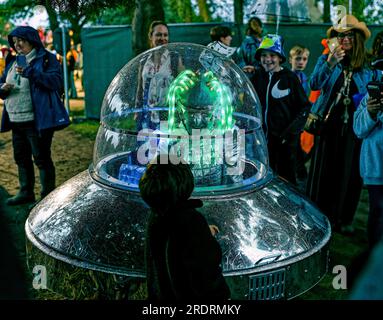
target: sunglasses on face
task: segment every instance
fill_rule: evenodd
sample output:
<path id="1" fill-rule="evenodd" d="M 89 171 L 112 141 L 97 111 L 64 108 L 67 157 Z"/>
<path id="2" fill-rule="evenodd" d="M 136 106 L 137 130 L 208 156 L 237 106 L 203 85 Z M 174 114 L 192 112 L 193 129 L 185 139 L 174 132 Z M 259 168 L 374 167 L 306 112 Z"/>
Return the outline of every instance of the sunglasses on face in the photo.
<path id="1" fill-rule="evenodd" d="M 352 32 L 350 33 L 339 33 L 337 36 L 337 38 L 342 40 L 346 38 L 350 39 L 348 40 L 353 40 L 355 38 L 355 34 Z"/>

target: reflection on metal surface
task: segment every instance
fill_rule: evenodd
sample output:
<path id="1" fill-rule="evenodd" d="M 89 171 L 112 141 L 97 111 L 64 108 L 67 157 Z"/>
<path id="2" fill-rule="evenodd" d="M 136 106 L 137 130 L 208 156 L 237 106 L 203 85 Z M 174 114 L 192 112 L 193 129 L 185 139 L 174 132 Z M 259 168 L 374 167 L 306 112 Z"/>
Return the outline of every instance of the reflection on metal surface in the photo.
<path id="1" fill-rule="evenodd" d="M 257 97 L 250 82 L 233 62 L 202 46 L 182 43 L 156 48 L 142 54 L 128 63 L 113 80 L 105 96 L 101 118 L 101 124 L 95 143 L 93 163 L 88 170 L 81 173 L 66 182 L 47 196 L 32 210 L 25 227 L 28 240 L 27 250 L 29 262 L 46 265 L 55 278 L 49 288 L 70 296 L 87 298 L 92 291 L 91 287 L 83 290 L 79 283 L 94 284 L 97 288 L 97 297 L 122 297 L 121 286 L 126 289 L 128 298 L 144 298 L 145 276 L 144 251 L 145 230 L 149 209 L 140 197 L 137 183 L 145 167 L 139 160 L 140 148 L 147 142 L 154 142 L 156 154 L 162 141 L 173 142 L 175 138 L 161 131 L 147 135 L 140 135 L 143 125 L 157 126 L 157 119 L 168 121 L 169 109 L 162 105 L 148 105 L 140 91 L 138 78 L 147 61 L 154 54 L 170 53 L 182 58 L 185 68 L 199 74 L 214 64 L 214 81 L 220 89 L 225 88 L 225 106 L 230 109 L 223 118 L 219 118 L 219 112 L 213 116 L 231 126 L 217 126 L 221 130 L 245 132 L 245 147 L 231 139 L 231 161 L 235 150 L 245 151 L 237 160 L 236 164 L 243 170 L 234 174 L 228 174 L 234 165 L 229 162 L 198 163 L 192 169 L 196 182 L 196 187 L 192 196 L 204 200 L 204 205 L 200 210 L 210 224 L 217 225 L 220 231 L 217 236 L 223 252 L 222 269 L 231 290 L 233 299 L 293 298 L 314 285 L 323 277 L 327 266 L 327 246 L 331 231 L 327 218 L 320 213 L 314 205 L 287 183 L 274 176 L 268 166 L 268 157 L 265 138 L 261 126 L 261 112 Z M 192 118 L 198 114 L 197 124 L 208 123 L 202 100 L 197 90 L 195 101 L 192 94 L 181 105 Z M 182 122 L 176 120 L 183 117 L 178 108 L 174 108 L 171 119 L 177 122 L 175 128 L 181 128 Z M 67 288 L 60 288 L 60 279 L 64 282 L 69 278 L 74 294 L 68 293 Z M 283 283 L 280 273 L 274 277 L 270 272 L 286 269 Z M 208 128 L 209 138 L 218 139 L 213 128 Z M 275 279 L 264 287 L 260 279 Z M 188 154 L 194 155 L 196 150 L 188 148 Z M 166 81 L 172 84 L 172 76 Z M 205 61 L 207 54 L 211 60 Z"/>
<path id="2" fill-rule="evenodd" d="M 149 213 L 148 209 L 137 194 L 103 187 L 92 180 L 88 172 L 84 172 L 70 180 L 56 190 L 33 210 L 27 222 L 33 235 L 46 246 L 58 252 L 67 254 L 92 266 L 97 265 L 144 274 L 143 249 L 146 219 Z M 227 274 L 249 271 L 257 267 L 278 263 L 282 264 L 288 259 L 296 259 L 300 256 L 309 255 L 328 241 L 330 233 L 327 219 L 305 199 L 297 195 L 296 191 L 280 180 L 274 179 L 267 186 L 256 192 L 250 193 L 236 199 L 222 199 L 205 201 L 204 206 L 201 210 L 209 222 L 219 227 L 218 240 L 222 247 L 224 255 L 222 267 Z M 72 190 L 63 197 L 64 190 Z"/>

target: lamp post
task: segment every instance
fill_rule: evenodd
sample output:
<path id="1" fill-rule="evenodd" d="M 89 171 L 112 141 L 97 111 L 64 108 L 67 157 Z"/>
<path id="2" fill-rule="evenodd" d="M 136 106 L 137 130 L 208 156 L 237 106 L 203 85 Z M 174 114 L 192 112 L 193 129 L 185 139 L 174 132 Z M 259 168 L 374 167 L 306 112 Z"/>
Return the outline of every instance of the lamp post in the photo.
<path id="1" fill-rule="evenodd" d="M 63 64 L 64 82 L 65 102 L 65 107 L 69 116 L 70 113 L 69 97 L 68 92 L 68 73 L 66 53 L 67 52 L 66 43 L 66 28 L 65 26 L 62 22 L 60 27 L 62 35 L 62 39 L 63 57 Z"/>

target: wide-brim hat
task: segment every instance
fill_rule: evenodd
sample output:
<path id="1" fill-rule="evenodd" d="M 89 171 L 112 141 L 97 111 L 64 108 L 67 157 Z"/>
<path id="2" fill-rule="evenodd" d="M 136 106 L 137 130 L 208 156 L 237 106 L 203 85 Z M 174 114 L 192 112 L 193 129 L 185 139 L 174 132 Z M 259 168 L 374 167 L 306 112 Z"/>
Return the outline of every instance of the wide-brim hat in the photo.
<path id="1" fill-rule="evenodd" d="M 351 30 L 359 30 L 364 36 L 366 40 L 371 37 L 371 33 L 364 22 L 360 22 L 357 18 L 352 15 L 345 15 L 340 21 L 338 24 L 334 25 L 327 30 L 327 37 L 330 38 L 334 36 L 334 32 L 341 33 Z"/>
<path id="2" fill-rule="evenodd" d="M 282 36 L 274 34 L 267 34 L 267 35 L 263 37 L 261 42 L 260 45 L 256 51 L 255 56 L 256 60 L 260 61 L 260 58 L 262 51 L 269 51 L 273 52 L 277 54 L 281 57 L 282 61 L 280 62 L 284 63 L 286 60 L 286 56 L 283 49 L 283 45 L 284 41 L 282 37 Z"/>

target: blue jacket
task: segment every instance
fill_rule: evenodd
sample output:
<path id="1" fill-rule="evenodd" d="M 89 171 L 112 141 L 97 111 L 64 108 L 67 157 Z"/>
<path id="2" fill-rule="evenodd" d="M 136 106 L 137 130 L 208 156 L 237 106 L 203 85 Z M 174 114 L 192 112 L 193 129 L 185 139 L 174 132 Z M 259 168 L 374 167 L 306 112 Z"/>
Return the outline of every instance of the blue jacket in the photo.
<path id="1" fill-rule="evenodd" d="M 367 105 L 368 93 L 364 98 L 354 114 L 354 133 L 361 139 L 363 139 L 360 158 L 360 172 L 364 182 L 367 185 L 383 185 L 383 111 L 379 112 L 376 121 L 372 119 L 367 109 Z"/>
<path id="2" fill-rule="evenodd" d="M 29 66 L 24 69 L 22 76 L 29 79 L 33 110 L 35 117 L 35 126 L 38 131 L 51 128 L 56 130 L 61 129 L 69 125 L 69 117 L 63 105 L 58 92 L 62 87 L 62 75 L 61 66 L 54 55 L 45 50 L 37 32 L 34 28 L 27 26 L 21 26 L 12 31 L 8 37 L 8 41 L 11 47 L 15 49 L 12 37 L 17 37 L 25 39 L 36 49 L 36 58 L 32 60 Z M 7 105 L 7 92 L 0 90 L 0 98 L 4 99 L 5 105 L 3 112 L 1 127 L 1 132 L 9 131 L 11 129 L 9 117 L 6 109 Z M 3 74 L 0 79 L 0 86 L 6 81 L 6 77 L 10 67 L 14 63 L 15 57 L 8 64 Z"/>
<path id="3" fill-rule="evenodd" d="M 318 60 L 314 70 L 310 78 L 310 86 L 312 90 L 321 90 L 321 93 L 317 100 L 312 107 L 311 111 L 315 113 L 321 110 L 323 111 L 328 104 L 332 89 L 343 70 L 341 65 L 338 63 L 332 68 L 330 68 L 327 62 L 328 55 L 321 55 Z M 373 80 L 374 77 L 378 77 L 378 74 L 373 72 L 370 68 L 363 68 L 362 70 L 353 73 L 352 79 L 353 79 L 358 89 L 358 93 L 364 96 L 367 92 L 366 86 L 368 82 Z"/>
<path id="4" fill-rule="evenodd" d="M 234 60 L 240 68 L 242 68 L 247 65 L 251 65 L 255 67 L 259 66 L 261 64 L 255 59 L 255 55 L 256 51 L 260 44 L 260 41 L 255 37 L 251 35 L 247 35 L 243 41 L 241 45 L 237 50 L 237 55 Z"/>

